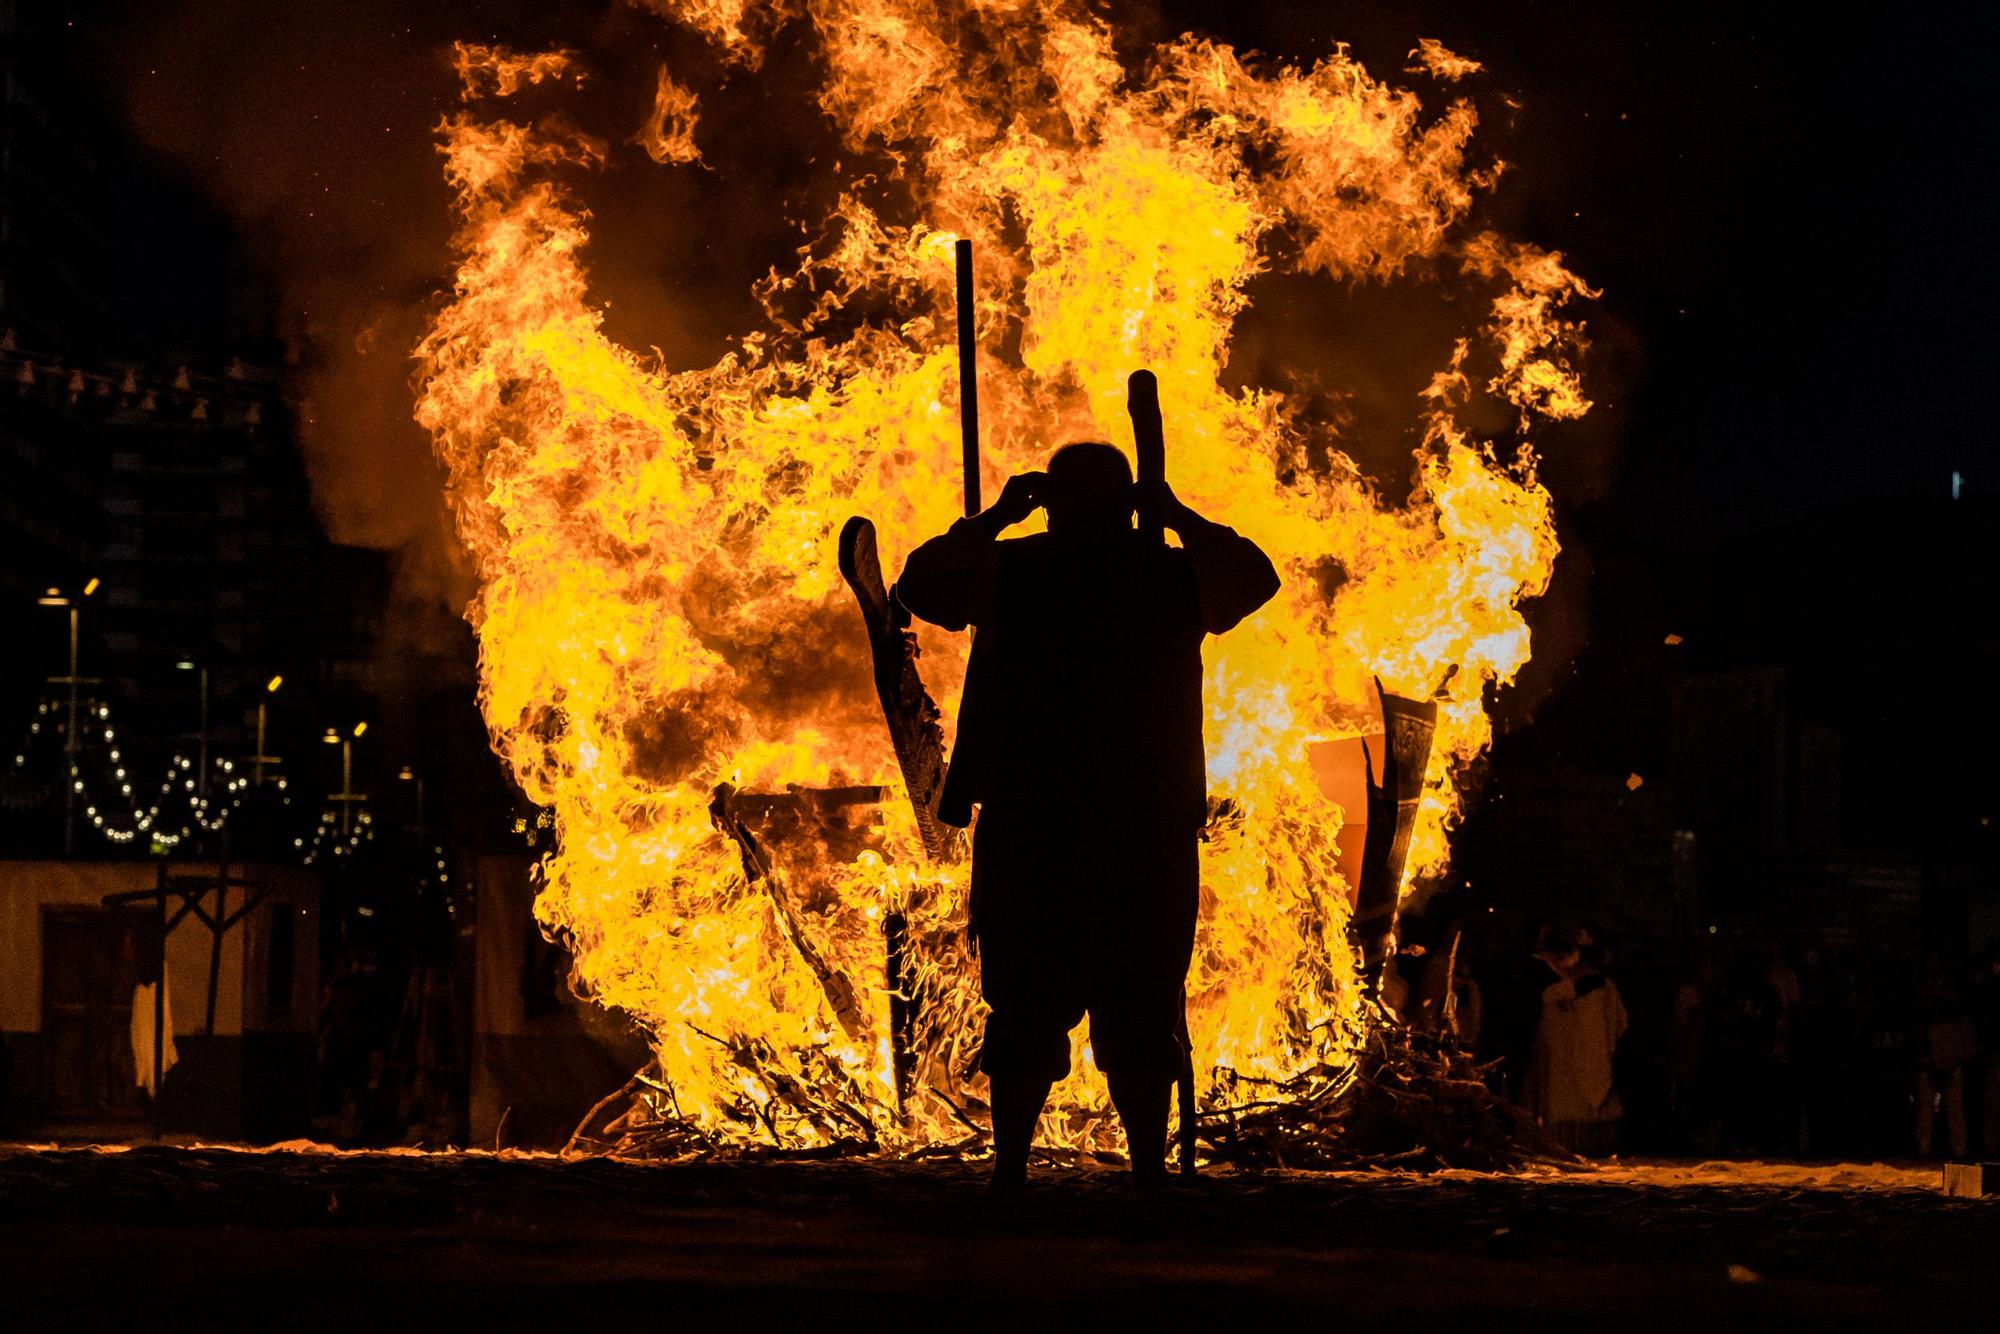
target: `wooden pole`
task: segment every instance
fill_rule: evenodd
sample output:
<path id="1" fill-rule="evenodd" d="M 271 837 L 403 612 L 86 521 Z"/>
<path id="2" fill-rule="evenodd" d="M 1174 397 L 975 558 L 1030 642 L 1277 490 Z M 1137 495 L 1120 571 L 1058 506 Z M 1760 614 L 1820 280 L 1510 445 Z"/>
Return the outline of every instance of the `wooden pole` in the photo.
<path id="1" fill-rule="evenodd" d="M 1164 448 L 1163 421 L 1158 399 L 1157 379 L 1150 370 L 1139 369 L 1128 376 L 1128 412 L 1134 431 L 1137 480 L 1139 484 L 1138 526 L 1142 542 L 1156 545 L 1165 543 L 1164 521 L 1154 492 L 1157 484 L 1164 482 Z M 1179 1119 L 1177 1142 L 1179 1171 L 1186 1177 L 1196 1175 L 1198 1112 L 1191 1037 L 1186 1018 L 1186 998 L 1183 990 L 1177 1036 L 1181 1046 L 1181 1062 L 1175 1081 Z"/>
<path id="2" fill-rule="evenodd" d="M 980 461 L 972 243 L 968 238 L 955 242 L 957 327 L 960 376 L 960 405 L 965 515 L 970 518 L 981 511 Z"/>
<path id="3" fill-rule="evenodd" d="M 219 832 L 216 874 L 216 905 L 214 921 L 211 928 L 211 942 L 204 1033 L 211 1037 L 214 1033 L 224 933 L 226 929 L 229 882 L 229 836 L 227 825 Z"/>
<path id="4" fill-rule="evenodd" d="M 78 690 L 80 683 L 79 658 L 79 609 L 73 602 L 69 609 L 69 662 L 67 719 L 65 737 L 66 774 L 64 780 L 66 802 L 64 856 L 74 855 L 76 807 L 80 744 L 78 713 Z"/>
<path id="5" fill-rule="evenodd" d="M 1140 369 L 1128 377 L 1128 411 L 1134 430 L 1137 480 L 1140 485 L 1138 512 L 1139 529 L 1143 540 L 1154 545 L 1165 541 L 1163 520 L 1152 492 L 1153 484 L 1164 482 L 1164 450 L 1163 427 L 1156 376 L 1148 370 Z"/>
<path id="6" fill-rule="evenodd" d="M 168 967 L 168 938 L 170 931 L 167 915 L 168 873 L 166 860 L 161 860 L 157 865 L 156 877 L 157 917 L 159 932 L 159 967 L 154 996 L 154 1016 L 152 1103 L 154 1136 L 157 1140 L 163 1133 L 162 1099 L 164 1072 L 164 1048 L 166 1024 L 166 994 Z"/>

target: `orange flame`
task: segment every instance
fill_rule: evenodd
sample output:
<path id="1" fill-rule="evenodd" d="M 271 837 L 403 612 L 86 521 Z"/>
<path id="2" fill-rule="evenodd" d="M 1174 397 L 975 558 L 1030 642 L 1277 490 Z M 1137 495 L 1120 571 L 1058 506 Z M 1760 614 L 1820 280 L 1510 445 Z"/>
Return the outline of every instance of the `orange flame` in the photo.
<path id="1" fill-rule="evenodd" d="M 979 1018 L 974 969 L 961 946 L 963 868 L 926 866 L 904 801 L 846 854 L 795 845 L 757 882 L 706 810 L 716 782 L 754 790 L 899 781 L 869 681 L 859 619 L 834 567 L 834 534 L 851 513 L 877 522 L 888 569 L 958 511 L 951 243 L 977 241 L 986 491 L 1074 437 L 1131 444 L 1123 380 L 1141 365 L 1158 373 L 1176 491 L 1279 557 L 1285 591 L 1207 653 L 1211 791 L 1230 800 L 1203 849 L 1202 932 L 1189 984 L 1192 1029 L 1204 1067 L 1270 1080 L 1345 1059 L 1361 1021 L 1334 838 L 1345 815 L 1316 786 L 1306 748 L 1371 729 L 1373 685 L 1441 701 L 1439 733 L 1411 858 L 1413 876 L 1443 868 L 1459 773 L 1490 741 L 1487 688 L 1510 681 L 1530 654 L 1520 603 L 1545 589 L 1558 544 L 1528 448 L 1505 462 L 1456 423 L 1478 364 L 1525 421 L 1580 415 L 1582 322 L 1557 313 L 1595 294 L 1549 253 L 1464 226 L 1500 170 L 1467 164 L 1477 114 L 1463 98 L 1433 112 L 1338 50 L 1312 65 L 1252 65 L 1221 43 L 1184 37 L 1132 71 L 1081 3 L 810 0 L 827 79 L 816 99 L 857 153 L 895 164 L 899 200 L 854 166 L 826 236 L 759 289 L 772 321 L 711 368 L 670 374 L 606 338 L 583 269 L 586 214 L 565 183 L 605 158 L 597 140 L 462 110 L 440 128 L 460 217 L 455 294 L 420 346 L 419 420 L 432 432 L 480 590 L 468 613 L 481 642 L 482 706 L 500 756 L 557 824 L 536 914 L 574 946 L 578 989 L 646 1025 L 666 1076 L 660 1102 L 719 1138 L 808 1144 L 861 1135 L 889 1145 L 961 1139 L 979 1084 L 966 1073 Z M 1226 389 L 1222 374 L 1251 277 L 1269 269 L 1383 283 L 1411 274 L 1474 284 L 1491 304 L 1411 411 L 1421 431 L 1413 490 L 1400 504 L 1376 494 L 1340 449 L 1335 430 L 1273 388 Z M 882 922 L 903 913 L 924 1004 L 913 1094 L 897 1109 Z M 724 60 L 755 65 L 758 33 L 787 20 L 728 0 L 649 0 L 715 42 Z M 469 104 L 575 69 L 566 58 L 463 49 Z M 1104 1126 L 1102 1099 L 1079 1069 L 1043 1134 L 1080 1144 Z M 924 670 L 949 714 L 963 677 L 963 640 L 923 631 Z M 1420 58 L 1443 79 L 1478 67 L 1427 41 Z M 691 126 L 695 100 L 661 75 L 678 123 Z M 865 299 L 895 321 L 837 319 Z"/>
<path id="2" fill-rule="evenodd" d="M 697 118 L 695 95 L 672 80 L 667 68 L 662 66 L 658 75 L 653 109 L 634 139 L 656 164 L 665 165 L 698 162 L 701 156 L 693 138 Z"/>

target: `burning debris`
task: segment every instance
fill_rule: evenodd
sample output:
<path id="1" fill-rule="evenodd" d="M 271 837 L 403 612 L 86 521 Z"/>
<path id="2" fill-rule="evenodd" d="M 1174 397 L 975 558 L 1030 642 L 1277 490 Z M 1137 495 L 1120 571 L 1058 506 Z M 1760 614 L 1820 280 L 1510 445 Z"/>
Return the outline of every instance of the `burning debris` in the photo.
<path id="1" fill-rule="evenodd" d="M 966 943 L 963 851 L 927 814 L 964 673 L 963 642 L 898 621 L 880 575 L 959 509 L 952 318 L 955 242 L 974 240 L 983 259 L 973 299 L 987 479 L 1009 476 L 1069 438 L 1135 442 L 1124 399 L 1128 373 L 1151 367 L 1168 420 L 1176 491 L 1279 557 L 1284 591 L 1206 657 L 1211 820 L 1203 842 L 1201 928 L 1187 994 L 1204 1134 L 1214 1153 L 1294 1161 L 1299 1136 L 1322 1139 L 1356 1089 L 1475 1108 L 1461 1065 L 1386 1036 L 1367 993 L 1401 894 L 1444 868 L 1459 776 L 1491 739 L 1486 697 L 1528 660 L 1522 602 L 1545 589 L 1558 545 L 1525 428 L 1582 413 L 1578 304 L 1595 294 L 1552 253 L 1477 229 L 1470 218 L 1502 168 L 1472 155 L 1476 111 L 1456 90 L 1442 106 L 1376 79 L 1342 48 L 1310 66 L 1252 62 L 1218 43 L 1185 36 L 1135 61 L 1081 4 L 1034 9 L 840 0 L 784 21 L 671 3 L 654 5 L 712 38 L 720 64 L 754 70 L 770 25 L 789 20 L 817 42 L 824 84 L 808 93 L 840 132 L 837 203 L 793 262 L 758 287 L 769 322 L 712 367 L 670 372 L 607 339 L 585 275 L 588 181 L 633 127 L 603 139 L 517 102 L 559 103 L 581 67 L 572 55 L 463 48 L 464 105 L 441 128 L 460 219 L 456 289 L 420 347 L 420 401 L 477 574 L 482 707 L 501 757 L 558 828 L 536 914 L 573 948 L 578 992 L 637 1018 L 653 1040 L 656 1062 L 581 1126 L 577 1142 L 674 1153 L 721 1146 L 924 1152 L 980 1142 L 984 1083 L 973 1071 L 981 1009 Z M 1415 480 L 1400 501 L 1381 494 L 1346 455 L 1337 426 L 1277 387 L 1225 384 L 1233 325 L 1261 274 L 1408 285 L 1414 296 L 1476 309 L 1410 406 Z M 1366 861 L 1391 879 L 1355 886 L 1337 835 L 1362 816 L 1324 795 L 1308 747 L 1383 730 L 1377 682 L 1426 718 L 1425 749 L 1411 752 L 1390 715 L 1388 748 L 1406 767 L 1387 819 L 1370 804 Z M 650 156 L 676 163 L 701 155 L 700 74 L 683 63 L 633 119 Z M 1114 1142 L 1082 1038 L 1042 1133 L 1050 1147 L 1082 1153 Z M 1477 441 L 1460 420 L 1474 401 L 1506 405 L 1521 425 L 1506 442 Z M 914 701 L 903 665 L 918 663 L 938 711 L 886 729 L 881 704 Z M 1478 67 L 1428 42 L 1416 68 L 1452 88 Z"/>
<path id="2" fill-rule="evenodd" d="M 1550 1137 L 1530 1113 L 1494 1093 L 1486 1081 L 1490 1070 L 1451 1046 L 1417 1034 L 1390 1014 L 1377 1013 L 1359 1050 L 1283 1081 L 1250 1080 L 1219 1069 L 1208 1096 L 1210 1107 L 1192 1122 L 1194 1151 L 1205 1161 L 1252 1169 L 1325 1170 L 1377 1167 L 1502 1171 L 1533 1163 L 1574 1163 L 1577 1156 Z M 745 1151 L 739 1140 L 707 1134 L 678 1110 L 673 1089 L 657 1066 L 650 1066 L 590 1109 L 562 1152 L 651 1160 L 675 1160 Z M 861 1118 L 821 1120 L 832 1132 L 811 1149 L 792 1150 L 789 1156 L 825 1157 L 875 1153 L 882 1145 Z M 957 1140 L 940 1140 L 909 1152 L 913 1157 L 978 1156 L 987 1150 L 988 1130 L 967 1114 Z M 786 1087 L 769 1102 L 809 1115 L 799 1089 Z M 785 1140 L 773 1122 L 767 1144 L 747 1151 L 782 1154 Z M 1073 1161 L 1082 1150 L 1043 1149 L 1044 1159 Z M 754 1053 L 745 1053 L 747 1069 L 759 1066 Z"/>
<path id="3" fill-rule="evenodd" d="M 1379 1014 L 1360 1047 L 1344 1064 L 1301 1073 L 1293 1079 L 1260 1086 L 1220 1073 L 1214 1111 L 1203 1119 L 1202 1134 L 1214 1159 L 1248 1167 L 1316 1170 L 1377 1166 L 1422 1170 L 1438 1169 L 1505 1170 L 1533 1161 L 1574 1161 L 1575 1155 L 1549 1138 L 1531 1114 L 1493 1093 L 1486 1080 L 1490 1070 L 1447 1044 L 1414 1032 L 1391 1015 Z"/>

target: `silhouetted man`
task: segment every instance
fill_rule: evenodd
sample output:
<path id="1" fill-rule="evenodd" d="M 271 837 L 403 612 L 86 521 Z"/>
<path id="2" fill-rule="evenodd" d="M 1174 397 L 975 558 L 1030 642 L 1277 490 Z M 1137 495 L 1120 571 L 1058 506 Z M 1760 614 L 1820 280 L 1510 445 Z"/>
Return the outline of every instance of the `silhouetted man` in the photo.
<path id="1" fill-rule="evenodd" d="M 1206 817 L 1201 648 L 1203 634 L 1225 632 L 1267 601 L 1279 587 L 1271 562 L 1252 542 L 1181 505 L 1162 483 L 1155 499 L 1180 548 L 1144 541 L 1133 525 L 1136 490 L 1124 455 L 1106 443 L 1079 443 L 1057 450 L 1046 473 L 1012 477 L 996 504 L 912 552 L 898 587 L 913 614 L 950 629 L 977 628 L 940 817 L 963 827 L 981 805 L 973 846 L 971 927 L 980 952 L 982 992 L 991 1009 L 981 1059 L 992 1087 L 996 1186 L 1022 1184 L 1034 1129 L 1050 1087 L 1069 1071 L 1068 1033 L 1088 1012 L 1093 1053 L 1127 1133 L 1134 1175 L 1143 1185 L 1163 1180 L 1168 1105 L 1182 1055 L 1177 1020 L 1196 927 L 1199 831 Z M 1041 507 L 1048 511 L 1048 533 L 1000 542 L 1000 534 Z"/>

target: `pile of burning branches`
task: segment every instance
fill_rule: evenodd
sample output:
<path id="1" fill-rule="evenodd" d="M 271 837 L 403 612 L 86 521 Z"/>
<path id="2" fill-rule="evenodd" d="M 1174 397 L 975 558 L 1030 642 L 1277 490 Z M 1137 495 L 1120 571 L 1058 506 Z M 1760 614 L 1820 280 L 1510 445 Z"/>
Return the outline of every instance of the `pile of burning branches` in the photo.
<path id="1" fill-rule="evenodd" d="M 1217 1069 L 1210 1108 L 1199 1115 L 1197 1126 L 1202 1161 L 1245 1169 L 1325 1171 L 1364 1168 L 1507 1170 L 1532 1162 L 1571 1162 L 1574 1156 L 1547 1136 L 1530 1113 L 1493 1092 L 1487 1081 L 1494 1067 L 1451 1045 L 1384 1016 L 1370 1028 L 1365 1047 L 1349 1064 L 1316 1068 L 1284 1081 L 1258 1080 Z M 770 1143 L 748 1147 L 705 1132 L 679 1113 L 671 1083 L 651 1064 L 590 1110 L 565 1146 L 563 1154 L 668 1161 L 713 1157 L 831 1158 L 885 1153 L 865 1109 L 840 1107 L 793 1080 L 770 1077 L 769 1067 L 748 1049 L 738 1053 L 747 1075 L 770 1081 L 771 1098 L 744 1107 L 762 1122 Z M 960 1109 L 966 1134 L 956 1143 L 928 1145 L 903 1155 L 911 1159 L 974 1159 L 988 1151 L 988 1132 L 974 1117 L 984 1107 Z M 785 1122 L 803 1119 L 830 1133 L 813 1149 L 786 1148 Z M 1046 1159 L 1063 1162 L 1082 1156 L 1075 1151 L 1045 1151 Z"/>
<path id="2" fill-rule="evenodd" d="M 1180 1110 L 1196 1133 L 1182 1142 L 1184 1171 L 1200 1156 L 1239 1167 L 1320 1170 L 1374 1166 L 1492 1170 L 1572 1156 L 1545 1136 L 1532 1117 L 1488 1088 L 1491 1069 L 1433 1033 L 1444 1010 L 1437 982 L 1450 977 L 1455 941 L 1427 963 L 1428 981 L 1393 1009 L 1379 998 L 1384 982 L 1400 976 L 1395 940 L 1404 858 L 1436 718 L 1436 706 L 1378 691 L 1383 723 L 1379 778 L 1367 779 L 1367 828 L 1350 929 L 1369 1001 L 1353 1040 L 1331 1043 L 1318 1063 L 1282 1079 L 1259 1078 L 1219 1064 L 1212 1070 L 1205 1111 L 1196 1102 L 1192 1064 L 1183 1068 Z M 780 1051 L 759 1038 L 710 1031 L 683 1019 L 693 1034 L 723 1050 L 736 1094 L 722 1105 L 728 1125 L 711 1130 L 683 1111 L 672 1079 L 658 1057 L 589 1111 L 563 1152 L 658 1160 L 723 1155 L 831 1157 L 884 1154 L 955 1158 L 983 1156 L 990 1142 L 968 1052 L 948 1038 L 977 1030 L 976 1018 L 942 1003 L 955 990 L 925 983 L 940 968 L 968 969 L 972 961 L 918 935 L 899 913 L 884 923 L 896 1077 L 892 1090 L 858 1077 L 824 1044 Z M 809 965 L 837 1025 L 858 1028 L 854 985 L 815 948 L 782 853 L 788 845 L 849 856 L 860 844 L 851 812 L 882 801 L 880 788 L 847 788 L 755 796 L 723 784 L 714 791 L 709 816 L 741 852 L 745 885 L 769 892 L 786 939 Z M 869 622 L 882 704 L 922 813 L 930 814 L 944 766 L 936 711 L 914 670 L 914 654 L 890 612 L 866 523 L 858 519 L 843 536 L 842 566 Z M 1110 1119 L 1073 1107 L 1054 1138 L 1056 1160 L 1103 1152 Z M 897 1136 L 919 1098 L 941 1106 L 963 1134 Z M 938 861 L 953 855 L 939 824 L 925 823 Z"/>
<path id="3" fill-rule="evenodd" d="M 1200 1129 L 1211 1160 L 1252 1168 L 1327 1170 L 1365 1168 L 1506 1170 L 1533 1161 L 1567 1161 L 1575 1157 L 1548 1137 L 1530 1113 L 1495 1093 L 1487 1082 L 1495 1063 L 1478 1063 L 1468 1052 L 1386 1019 L 1370 1027 L 1364 1049 L 1350 1065 L 1317 1070 L 1259 1088 L 1224 1071 L 1217 1071 L 1216 1093 L 1231 1100 L 1229 1108 L 1202 1115 Z"/>

